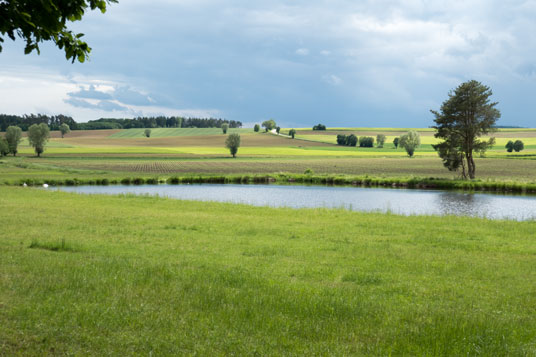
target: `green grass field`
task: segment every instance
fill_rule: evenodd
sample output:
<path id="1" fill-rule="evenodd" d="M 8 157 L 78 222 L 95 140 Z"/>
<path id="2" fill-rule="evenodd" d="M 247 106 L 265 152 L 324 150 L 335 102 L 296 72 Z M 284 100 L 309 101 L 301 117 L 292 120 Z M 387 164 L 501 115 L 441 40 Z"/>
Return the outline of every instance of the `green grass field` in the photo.
<path id="1" fill-rule="evenodd" d="M 535 289 L 536 222 L 515 222 L 453 217 L 408 217 L 322 209 L 308 210 L 274 209 L 225 204 L 179 201 L 150 197 L 118 196 L 86 196 L 26 188 L 0 187 L 0 202 L 4 231 L 0 242 L 0 349 L 2 355 L 82 355 L 149 354 L 248 355 L 536 355 L 536 298 Z"/>

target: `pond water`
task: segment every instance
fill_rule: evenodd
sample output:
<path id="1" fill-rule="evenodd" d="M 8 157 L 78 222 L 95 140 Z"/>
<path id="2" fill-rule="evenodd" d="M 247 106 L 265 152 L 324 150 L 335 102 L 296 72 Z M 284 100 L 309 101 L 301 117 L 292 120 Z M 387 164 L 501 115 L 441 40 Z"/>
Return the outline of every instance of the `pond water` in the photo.
<path id="1" fill-rule="evenodd" d="M 305 208 L 343 208 L 356 211 L 367 211 L 388 212 L 407 215 L 459 215 L 485 217 L 494 219 L 532 220 L 536 218 L 536 196 L 501 195 L 486 193 L 469 193 L 450 191 L 398 189 L 312 186 L 304 186 L 213 184 L 191 184 L 189 185 L 152 185 L 130 186 L 87 186 L 59 187 L 57 190 L 87 194 L 126 194 L 151 195 L 188 200 L 214 201 L 249 204 L 259 206 Z"/>

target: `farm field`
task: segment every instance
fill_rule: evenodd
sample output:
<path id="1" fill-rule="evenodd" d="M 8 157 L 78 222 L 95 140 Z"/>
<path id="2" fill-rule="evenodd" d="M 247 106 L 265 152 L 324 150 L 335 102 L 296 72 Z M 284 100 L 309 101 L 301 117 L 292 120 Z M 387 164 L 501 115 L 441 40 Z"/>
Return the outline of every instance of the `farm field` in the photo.
<path id="1" fill-rule="evenodd" d="M 457 178 L 456 174 L 444 169 L 440 160 L 430 145 L 435 142 L 432 129 L 419 129 L 423 145 L 417 150 L 414 158 L 409 159 L 403 149 L 395 149 L 389 139 L 404 133 L 406 129 L 374 128 L 337 129 L 324 131 L 298 130 L 297 140 L 265 133 L 255 133 L 250 129 L 240 129 L 242 143 L 236 159 L 232 159 L 224 145 L 226 135 L 214 133 L 215 129 L 188 129 L 169 128 L 152 130 L 160 135 L 148 138 L 138 136 L 144 129 L 74 131 L 62 139 L 57 131 L 53 133 L 42 158 L 36 158 L 25 137 L 19 148 L 19 157 L 5 157 L 0 160 L 0 182 L 28 178 L 118 177 L 125 176 L 165 176 L 185 174 L 246 174 L 303 173 L 307 168 L 318 174 L 367 175 L 385 177 L 420 177 Z M 499 130 L 496 134 L 498 144 L 486 154 L 486 158 L 477 158 L 477 178 L 485 180 L 508 180 L 526 182 L 535 181 L 536 172 L 536 131 L 529 129 Z M 390 135 L 384 148 L 359 148 L 334 145 L 336 134 L 341 132 L 375 136 L 378 132 Z M 525 143 L 525 150 L 519 153 L 506 153 L 503 143 L 521 138 Z"/>
<path id="2" fill-rule="evenodd" d="M 258 208 L 240 205 L 181 201 L 150 197 L 118 196 L 87 196 L 19 187 L 0 187 L 0 204 L 3 208 L 2 222 L 5 227 L 0 254 L 0 350 L 4 355 L 87 354 L 211 354 L 308 355 L 532 355 L 536 353 L 536 295 L 534 290 L 535 222 L 494 221 L 455 217 L 407 217 L 385 214 L 365 214 L 342 210 Z"/>

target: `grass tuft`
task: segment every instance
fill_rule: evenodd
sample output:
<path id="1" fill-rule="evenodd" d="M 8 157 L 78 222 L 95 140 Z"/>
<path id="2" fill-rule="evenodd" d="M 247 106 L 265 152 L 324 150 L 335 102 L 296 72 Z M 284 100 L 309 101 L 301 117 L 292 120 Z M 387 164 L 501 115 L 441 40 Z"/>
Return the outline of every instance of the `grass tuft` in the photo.
<path id="1" fill-rule="evenodd" d="M 77 249 L 76 249 L 64 239 L 59 240 L 61 241 L 53 242 L 41 242 L 35 239 L 34 239 L 29 246 L 30 249 L 40 249 L 52 251 L 57 252 L 73 252 L 79 250 Z"/>

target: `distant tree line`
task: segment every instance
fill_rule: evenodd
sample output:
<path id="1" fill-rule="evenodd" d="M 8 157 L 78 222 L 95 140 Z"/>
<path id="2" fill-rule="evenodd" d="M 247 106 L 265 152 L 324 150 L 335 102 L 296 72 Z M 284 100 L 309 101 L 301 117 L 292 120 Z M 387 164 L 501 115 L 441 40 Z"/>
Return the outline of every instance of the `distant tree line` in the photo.
<path id="1" fill-rule="evenodd" d="M 31 125 L 44 123 L 52 130 L 60 130 L 61 124 L 67 124 L 71 130 L 87 130 L 110 129 L 149 128 L 182 128 L 221 128 L 223 124 L 227 124 L 229 128 L 238 128 L 242 127 L 241 121 L 228 120 L 217 118 L 192 118 L 159 116 L 155 117 L 119 118 L 103 118 L 82 123 L 76 123 L 72 117 L 63 115 L 56 115 L 50 116 L 42 114 L 19 115 L 12 115 L 0 114 L 0 131 L 5 131 L 10 126 L 19 126 L 23 131 L 27 131 Z"/>
<path id="2" fill-rule="evenodd" d="M 313 126 L 312 130 L 317 131 L 324 131 L 326 130 L 326 126 L 322 124 L 318 124 L 314 126 Z"/>
<path id="3" fill-rule="evenodd" d="M 339 145 L 352 146 L 357 146 L 358 143 L 360 147 L 373 147 L 374 142 L 374 138 L 372 137 L 359 137 L 359 139 L 353 134 L 348 135 L 341 134 L 337 135 L 337 144 Z"/>
<path id="4" fill-rule="evenodd" d="M 61 125 L 65 123 L 72 129 L 76 129 L 77 124 L 72 117 L 63 115 L 54 115 L 50 116 L 42 114 L 34 114 L 18 116 L 16 115 L 12 115 L 0 114 L 0 131 L 5 132 L 9 126 L 16 126 L 20 127 L 23 131 L 27 131 L 30 126 L 34 124 L 38 124 L 45 123 L 52 130 L 59 130 Z"/>

